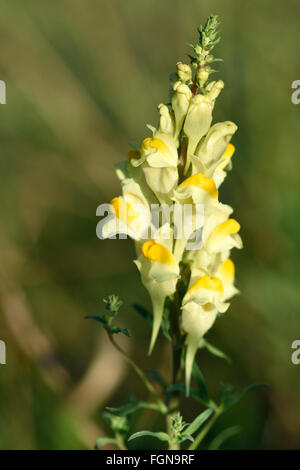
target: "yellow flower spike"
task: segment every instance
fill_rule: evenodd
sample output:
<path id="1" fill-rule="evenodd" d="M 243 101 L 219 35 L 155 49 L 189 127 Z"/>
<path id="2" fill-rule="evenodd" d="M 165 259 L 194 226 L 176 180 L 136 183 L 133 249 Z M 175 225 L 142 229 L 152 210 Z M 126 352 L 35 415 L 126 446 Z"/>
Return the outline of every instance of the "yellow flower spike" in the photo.
<path id="1" fill-rule="evenodd" d="M 207 275 L 205 275 L 197 280 L 188 290 L 188 293 L 192 293 L 201 289 L 204 289 L 218 292 L 223 293 L 223 287 L 222 283 L 220 279 L 216 277 L 211 277 Z"/>
<path id="2" fill-rule="evenodd" d="M 214 198 L 218 198 L 218 191 L 214 182 L 213 178 L 207 177 L 200 173 L 198 173 L 192 176 L 191 176 L 184 181 L 181 185 L 181 187 L 196 186 L 200 188 L 201 188 L 207 192 Z"/>
<path id="3" fill-rule="evenodd" d="M 146 241 L 142 246 L 142 253 L 144 257 L 152 261 L 156 261 L 166 265 L 171 265 L 173 262 L 173 256 L 167 248 L 160 244 L 153 241 Z"/>
<path id="4" fill-rule="evenodd" d="M 226 149 L 221 158 L 228 159 L 229 161 L 232 157 L 235 151 L 235 146 L 233 144 L 229 143 L 226 148 Z"/>
<path id="5" fill-rule="evenodd" d="M 110 202 L 112 210 L 115 214 L 117 218 L 128 224 L 129 224 L 136 218 L 138 214 L 133 209 L 131 204 L 126 201 L 123 197 L 116 197 Z"/>

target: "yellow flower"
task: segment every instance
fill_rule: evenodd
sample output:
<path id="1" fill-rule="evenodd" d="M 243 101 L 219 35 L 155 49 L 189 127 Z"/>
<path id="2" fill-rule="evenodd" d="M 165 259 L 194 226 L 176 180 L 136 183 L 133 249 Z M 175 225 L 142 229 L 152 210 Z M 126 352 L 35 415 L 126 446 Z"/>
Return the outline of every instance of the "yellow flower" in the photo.
<path id="1" fill-rule="evenodd" d="M 225 312 L 229 305 L 224 303 L 222 299 L 224 292 L 222 281 L 218 277 L 205 275 L 195 280 L 191 278 L 191 284 L 186 294 L 183 299 L 182 306 L 182 325 L 183 329 L 187 334 L 187 349 L 185 363 L 186 389 L 188 395 L 193 361 L 201 339 L 212 326 L 215 321 L 218 312 Z"/>
<path id="2" fill-rule="evenodd" d="M 152 352 L 159 330 L 162 318 L 165 300 L 167 296 L 172 295 L 175 291 L 179 273 L 179 266 L 174 256 L 171 251 L 171 246 L 172 240 L 160 240 L 160 242 L 150 240 L 143 243 L 141 250 L 141 254 L 135 262 L 140 272 L 143 285 L 148 291 L 151 299 L 153 311 L 153 323 L 152 334 L 150 343 L 149 354 Z"/>

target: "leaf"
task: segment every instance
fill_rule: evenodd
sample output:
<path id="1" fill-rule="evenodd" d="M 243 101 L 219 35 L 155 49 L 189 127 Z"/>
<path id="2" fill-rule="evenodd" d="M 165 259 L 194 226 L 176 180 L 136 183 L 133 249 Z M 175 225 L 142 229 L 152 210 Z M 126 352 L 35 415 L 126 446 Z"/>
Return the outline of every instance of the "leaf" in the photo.
<path id="1" fill-rule="evenodd" d="M 194 399 L 202 403 L 203 405 L 208 406 L 208 405 L 212 407 L 216 406 L 212 400 L 209 401 L 209 403 L 203 401 L 203 400 L 196 389 L 192 387 L 190 387 L 190 391 L 189 396 Z M 169 394 L 177 391 L 184 392 L 185 394 L 186 388 L 184 384 L 183 384 L 174 384 L 168 387 L 167 386 L 166 393 Z"/>
<path id="2" fill-rule="evenodd" d="M 222 351 L 218 348 L 209 343 L 203 338 L 203 345 L 209 352 L 217 357 L 224 359 L 229 363 L 231 364 L 232 362 L 229 356 L 227 355 Z"/>
<path id="3" fill-rule="evenodd" d="M 162 388 L 164 390 L 166 390 L 167 386 L 167 385 L 165 381 L 157 369 L 150 369 L 148 372 L 148 373 L 152 380 L 159 384 Z"/>
<path id="4" fill-rule="evenodd" d="M 214 410 L 211 408 L 209 408 L 198 415 L 193 421 L 186 429 L 186 433 L 190 434 L 194 434 L 207 419 L 213 414 Z"/>
<path id="5" fill-rule="evenodd" d="M 107 320 L 105 315 L 93 315 L 89 316 L 86 316 L 83 318 L 88 319 L 92 319 L 96 321 L 101 323 L 101 324 L 105 325 L 107 324 Z"/>
<path id="6" fill-rule="evenodd" d="M 208 448 L 208 450 L 218 450 L 225 441 L 236 435 L 241 432 L 242 429 L 241 426 L 232 426 L 220 432 L 212 441 Z"/>
<path id="7" fill-rule="evenodd" d="M 157 432 L 145 431 L 141 431 L 131 435 L 128 439 L 128 441 L 130 441 L 137 438 L 145 436 L 153 437 L 162 441 L 169 442 L 170 438 L 168 434 L 164 432 Z"/>
<path id="8" fill-rule="evenodd" d="M 222 404 L 223 404 L 224 411 L 229 409 L 237 403 L 238 403 L 241 398 L 242 398 L 244 394 L 253 389 L 262 386 L 266 386 L 266 384 L 261 383 L 257 383 L 255 384 L 251 384 L 247 386 L 242 389 L 235 392 L 233 392 L 234 387 L 231 385 L 221 384 L 220 396 Z"/>
<path id="9" fill-rule="evenodd" d="M 132 306 L 136 312 L 149 322 L 149 324 L 151 324 L 152 326 L 153 321 L 153 317 L 151 313 L 144 307 L 138 304 L 134 303 Z"/>
<path id="10" fill-rule="evenodd" d="M 180 441 L 183 442 L 187 440 L 192 441 L 190 442 L 194 442 L 194 438 L 190 435 L 185 433 L 181 435 L 181 437 Z"/>
<path id="11" fill-rule="evenodd" d="M 211 404 L 211 400 L 208 391 L 204 378 L 200 370 L 195 361 L 194 362 L 192 372 L 197 384 L 197 393 L 202 402 L 208 406 Z"/>
<path id="12" fill-rule="evenodd" d="M 169 332 L 170 330 L 170 322 L 168 318 L 164 315 L 161 322 L 161 329 L 164 336 L 167 340 L 171 341 L 171 337 Z"/>
<path id="13" fill-rule="evenodd" d="M 129 423 L 127 417 L 114 414 L 110 412 L 103 412 L 102 415 L 109 423 L 112 430 L 116 432 L 128 432 L 129 428 Z"/>
<path id="14" fill-rule="evenodd" d="M 96 450 L 100 450 L 101 446 L 105 446 L 107 444 L 113 444 L 117 445 L 117 442 L 115 438 L 103 437 L 101 437 L 96 440 L 95 447 Z"/>
<path id="15" fill-rule="evenodd" d="M 116 314 L 116 312 L 113 316 L 110 314 L 105 314 L 103 315 L 97 314 L 90 316 L 85 316 L 85 319 L 92 319 L 96 321 L 101 323 L 105 329 L 107 331 L 111 334 L 116 334 L 121 333 L 129 337 L 131 336 L 129 328 L 121 328 L 112 323 L 111 324 L 111 320 Z"/>
<path id="16" fill-rule="evenodd" d="M 129 403 L 119 408 L 108 407 L 104 408 L 111 413 L 112 413 L 118 416 L 127 416 L 132 414 L 138 410 L 141 409 L 149 409 L 161 412 L 161 409 L 159 405 L 155 403 L 150 403 L 142 401 L 140 402 Z"/>

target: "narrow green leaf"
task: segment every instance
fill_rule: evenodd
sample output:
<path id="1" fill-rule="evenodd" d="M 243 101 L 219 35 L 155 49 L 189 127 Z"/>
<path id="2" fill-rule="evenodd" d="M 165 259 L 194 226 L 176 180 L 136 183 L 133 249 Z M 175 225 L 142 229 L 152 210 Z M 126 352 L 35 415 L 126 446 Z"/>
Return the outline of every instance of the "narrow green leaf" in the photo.
<path id="1" fill-rule="evenodd" d="M 192 441 L 190 442 L 194 442 L 194 438 L 189 434 L 184 433 L 184 434 L 181 435 L 181 437 L 180 441 L 183 442 L 187 440 Z"/>
<path id="2" fill-rule="evenodd" d="M 217 357 L 224 359 L 229 363 L 231 364 L 232 360 L 231 362 L 231 358 L 218 348 L 209 343 L 204 339 L 203 340 L 203 345 L 209 352 Z"/>
<path id="3" fill-rule="evenodd" d="M 224 385 L 223 386 L 221 392 L 221 400 L 223 404 L 224 410 L 228 410 L 229 409 L 233 406 L 238 403 L 245 393 L 252 390 L 257 387 L 266 386 L 266 384 L 261 383 L 257 383 L 255 384 L 251 384 L 247 386 L 242 389 L 235 392 L 233 392 L 233 387 L 229 385 L 228 386 Z"/>
<path id="4" fill-rule="evenodd" d="M 222 431 L 214 438 L 209 446 L 208 450 L 218 450 L 222 445 L 227 440 L 241 432 L 241 426 L 232 426 Z"/>
<path id="5" fill-rule="evenodd" d="M 131 337 L 129 328 L 124 328 L 126 329 L 122 329 L 121 331 L 125 336 L 130 337 Z"/>
<path id="6" fill-rule="evenodd" d="M 169 319 L 165 316 L 163 316 L 161 324 L 161 330 L 164 336 L 167 340 L 171 341 L 171 337 L 169 332 L 170 330 L 170 323 Z"/>
<path id="7" fill-rule="evenodd" d="M 206 406 L 212 407 L 213 408 L 217 406 L 211 398 L 208 402 L 203 400 L 199 394 L 198 390 L 192 387 L 190 387 L 190 391 L 189 396 L 194 399 Z M 173 384 L 166 389 L 166 394 L 168 394 L 177 391 L 184 392 L 185 394 L 186 388 L 184 384 Z"/>
<path id="8" fill-rule="evenodd" d="M 209 406 L 211 402 L 211 401 L 205 381 L 203 376 L 200 370 L 195 361 L 194 361 L 192 373 L 196 381 L 197 385 L 197 392 L 203 403 Z"/>
<path id="9" fill-rule="evenodd" d="M 88 319 L 92 319 L 96 321 L 102 323 L 100 324 L 106 325 L 107 323 L 107 319 L 105 315 L 93 315 L 89 316 L 86 316 L 83 318 Z"/>
<path id="10" fill-rule="evenodd" d="M 131 435 L 128 439 L 128 441 L 130 441 L 137 438 L 145 436 L 153 437 L 162 441 L 169 442 L 170 438 L 168 434 L 164 432 L 157 432 L 145 431 L 141 431 Z"/>
<path id="11" fill-rule="evenodd" d="M 210 416 L 213 414 L 214 410 L 211 408 L 208 409 L 204 411 L 196 417 L 190 425 L 185 430 L 187 434 L 194 434 Z"/>
<path id="12" fill-rule="evenodd" d="M 150 369 L 148 372 L 148 373 L 152 380 L 159 384 L 163 390 L 166 390 L 167 386 L 166 382 L 165 381 L 157 369 Z"/>
<path id="13" fill-rule="evenodd" d="M 144 307 L 138 304 L 135 303 L 131 305 L 137 313 L 145 319 L 146 319 L 147 323 L 148 321 L 150 325 L 151 324 L 153 323 L 153 315 Z"/>
<path id="14" fill-rule="evenodd" d="M 151 403 L 140 401 L 142 402 L 133 403 L 129 403 L 119 408 L 108 407 L 104 408 L 111 413 L 112 413 L 118 416 L 127 416 L 131 415 L 135 412 L 140 409 L 150 409 L 152 410 L 161 412 L 161 409 L 159 405 L 155 403 Z"/>

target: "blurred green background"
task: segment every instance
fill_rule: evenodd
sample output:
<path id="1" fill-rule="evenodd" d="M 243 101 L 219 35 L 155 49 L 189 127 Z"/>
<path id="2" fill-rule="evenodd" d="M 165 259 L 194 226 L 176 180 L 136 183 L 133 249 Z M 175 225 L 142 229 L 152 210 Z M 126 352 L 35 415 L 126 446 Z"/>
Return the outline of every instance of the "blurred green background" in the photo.
<path id="1" fill-rule="evenodd" d="M 299 138 L 300 106 L 291 104 L 291 83 L 300 77 L 299 41 L 300 5 L 297 0 L 147 0 L 26 0 L 0 0 L 0 78 L 7 84 L 7 104 L 1 106 L 0 198 L 1 202 L 0 249 L 0 338 L 7 344 L 7 364 L 0 366 L 0 449 L 92 449 L 95 438 L 108 432 L 100 413 L 105 405 L 117 406 L 125 402 L 133 388 L 138 398 L 146 398 L 143 388 L 110 345 L 98 325 L 84 320 L 84 316 L 102 310 L 101 298 L 117 292 L 124 301 L 120 323 L 131 328 L 133 339 L 121 342 L 144 368 L 159 367 L 166 381 L 170 375 L 170 353 L 161 338 L 151 359 L 145 355 L 150 330 L 130 307 L 134 301 L 149 306 L 149 299 L 133 263 L 134 249 L 131 240 L 100 241 L 96 237 L 96 207 L 103 202 L 107 202 L 121 191 L 112 165 L 126 158 L 130 142 L 140 142 L 147 134 L 145 123 L 157 124 L 157 104 L 168 101 L 169 76 L 178 60 L 186 61 L 187 43 L 197 39 L 196 29 L 211 13 L 221 15 L 221 43 L 217 48 L 217 55 L 225 60 L 217 69 L 226 86 L 216 104 L 214 120 L 234 120 L 240 128 L 233 141 L 236 147 L 232 171 L 221 189 L 221 200 L 235 207 L 235 216 L 241 223 L 245 250 L 234 253 L 240 297 L 234 299 L 228 314 L 218 321 L 207 338 L 226 352 L 233 358 L 233 366 L 204 352 L 199 355 L 199 362 L 213 396 L 221 379 L 240 387 L 252 382 L 266 382 L 269 388 L 250 393 L 218 422 L 210 437 L 229 425 L 242 425 L 241 433 L 227 441 L 225 447 L 236 449 L 300 449 L 300 366 L 291 364 L 291 342 L 300 337 L 299 223 Z M 159 426 L 155 414 L 148 412 L 135 418 L 134 430 Z M 185 400 L 183 406 L 185 419 L 189 421 L 199 410 L 192 400 Z"/>

